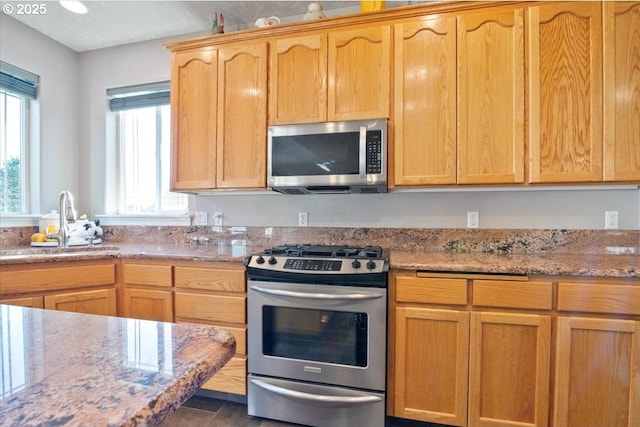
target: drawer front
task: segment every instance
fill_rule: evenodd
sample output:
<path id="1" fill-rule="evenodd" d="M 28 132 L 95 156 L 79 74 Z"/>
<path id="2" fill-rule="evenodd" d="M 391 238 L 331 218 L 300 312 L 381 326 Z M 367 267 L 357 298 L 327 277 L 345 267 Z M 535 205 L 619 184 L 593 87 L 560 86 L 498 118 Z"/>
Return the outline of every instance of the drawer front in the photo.
<path id="1" fill-rule="evenodd" d="M 31 268 L 23 270 L 3 270 L 1 274 L 2 282 L 0 293 L 5 294 L 11 294 L 43 291 L 62 290 L 74 288 L 113 285 L 115 282 L 115 266 L 112 262 L 107 264 L 96 264 L 62 267 Z"/>
<path id="2" fill-rule="evenodd" d="M 497 307 L 512 308 L 550 310 L 552 307 L 552 282 L 522 282 L 491 280 L 473 280 L 473 306 Z"/>
<path id="3" fill-rule="evenodd" d="M 8 299 L 0 299 L 0 304 L 4 304 L 18 306 L 36 308 L 44 308 L 44 296 L 38 296 L 36 297 L 10 298 Z"/>
<path id="4" fill-rule="evenodd" d="M 241 395 L 246 395 L 247 360 L 246 357 L 235 356 L 224 366 L 208 381 L 201 387 L 204 389 L 213 390 L 222 392 L 226 392 Z"/>
<path id="5" fill-rule="evenodd" d="M 125 285 L 143 285 L 169 287 L 172 287 L 172 266 L 168 265 L 135 264 L 125 263 L 124 266 L 124 279 Z"/>
<path id="6" fill-rule="evenodd" d="M 396 277 L 396 302 L 403 302 L 445 304 L 467 305 L 467 279 L 428 278 L 406 277 Z"/>
<path id="7" fill-rule="evenodd" d="M 560 282 L 558 285 L 558 310 L 563 311 L 568 311 L 621 314 L 640 315 L 640 286 L 636 285 L 623 285 L 588 283 L 576 283 Z"/>
<path id="8" fill-rule="evenodd" d="M 187 267 L 175 266 L 175 286 L 180 288 L 235 292 L 246 292 L 246 288 L 245 273 L 244 269 L 221 269 L 207 268 Z"/>
<path id="9" fill-rule="evenodd" d="M 196 294 L 177 292 L 175 296 L 175 319 L 187 322 L 195 322 L 214 323 L 218 322 L 239 323 L 243 324 L 246 323 L 246 296 L 228 296 L 216 295 Z"/>

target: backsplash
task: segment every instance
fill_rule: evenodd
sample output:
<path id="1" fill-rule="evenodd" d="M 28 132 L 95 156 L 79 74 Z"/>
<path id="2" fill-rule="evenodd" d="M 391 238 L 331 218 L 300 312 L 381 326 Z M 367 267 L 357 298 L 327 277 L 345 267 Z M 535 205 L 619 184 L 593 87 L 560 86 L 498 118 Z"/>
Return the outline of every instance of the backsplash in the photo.
<path id="1" fill-rule="evenodd" d="M 246 245 L 259 250 L 281 244 L 322 244 L 377 245 L 387 248 L 407 251 L 460 253 L 467 252 L 500 253 L 592 253 L 599 254 L 610 253 L 612 248 L 632 248 L 633 253 L 638 254 L 640 242 L 640 230 L 573 230 L 551 229 L 547 230 L 489 229 L 433 229 L 411 228 L 350 228 L 328 227 L 211 227 L 205 226 L 175 227 L 105 226 L 102 238 L 105 243 L 116 246 L 121 243 L 159 244 L 166 245 Z M 4 249 L 29 245 L 31 235 L 38 227 L 8 227 L 0 230 L 0 247 Z"/>

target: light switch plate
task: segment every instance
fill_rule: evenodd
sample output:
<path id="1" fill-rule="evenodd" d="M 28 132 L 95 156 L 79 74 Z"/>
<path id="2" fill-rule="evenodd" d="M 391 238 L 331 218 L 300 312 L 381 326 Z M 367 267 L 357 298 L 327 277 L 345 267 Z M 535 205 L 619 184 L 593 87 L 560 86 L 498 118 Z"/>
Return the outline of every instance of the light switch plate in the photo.
<path id="1" fill-rule="evenodd" d="M 208 220 L 207 216 L 208 216 L 206 211 L 196 211 L 195 214 L 194 222 L 196 226 L 206 226 Z"/>

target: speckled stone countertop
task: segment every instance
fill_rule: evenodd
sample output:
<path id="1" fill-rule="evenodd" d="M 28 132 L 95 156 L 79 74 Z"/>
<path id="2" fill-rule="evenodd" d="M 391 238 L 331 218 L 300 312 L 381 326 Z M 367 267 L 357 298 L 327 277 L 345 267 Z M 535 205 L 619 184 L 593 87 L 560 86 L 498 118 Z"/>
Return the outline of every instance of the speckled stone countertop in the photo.
<path id="1" fill-rule="evenodd" d="M 5 426 L 149 426 L 159 424 L 182 404 L 234 355 L 236 343 L 231 333 L 219 328 L 110 317 L 0 305 L 0 322 L 2 326 L 2 392 L 0 399 L 0 425 Z"/>
<path id="2" fill-rule="evenodd" d="M 246 256 L 280 244 L 300 243 L 354 245 L 378 245 L 389 250 L 391 268 L 435 271 L 607 277 L 640 277 L 640 230 L 556 230 L 456 229 L 340 228 L 305 227 L 140 227 L 122 226 L 105 228 L 104 243 L 93 248 L 81 247 L 62 251 L 52 248 L 34 250 L 28 246 L 28 240 L 33 228 L 0 230 L 0 266 L 21 263 L 85 260 L 109 257 L 118 258 L 146 258 L 241 263 Z M 616 255 L 611 251 L 622 250 Z"/>

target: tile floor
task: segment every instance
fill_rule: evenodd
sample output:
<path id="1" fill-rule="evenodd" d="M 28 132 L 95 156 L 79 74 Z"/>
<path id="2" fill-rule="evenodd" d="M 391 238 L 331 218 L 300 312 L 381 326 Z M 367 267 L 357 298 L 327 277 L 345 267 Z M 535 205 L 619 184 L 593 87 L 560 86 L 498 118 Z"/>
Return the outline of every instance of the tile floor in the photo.
<path id="1" fill-rule="evenodd" d="M 301 427 L 300 425 L 281 422 L 248 416 L 246 404 L 231 401 L 196 395 L 189 400 L 173 414 L 169 415 L 161 427 Z M 447 427 L 436 424 L 425 423 L 388 417 L 386 421 L 386 427 Z M 364 426 L 347 426 L 351 427 L 366 427 Z"/>

